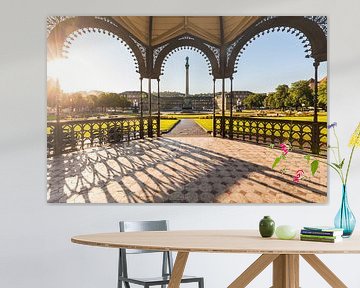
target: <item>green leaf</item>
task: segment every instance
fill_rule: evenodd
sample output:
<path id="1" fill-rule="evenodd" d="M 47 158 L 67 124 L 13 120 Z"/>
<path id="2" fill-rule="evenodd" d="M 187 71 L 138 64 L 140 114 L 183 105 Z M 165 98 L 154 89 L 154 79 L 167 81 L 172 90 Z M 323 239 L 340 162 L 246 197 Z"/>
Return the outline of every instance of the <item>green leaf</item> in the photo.
<path id="1" fill-rule="evenodd" d="M 270 148 L 272 149 L 276 146 L 274 144 L 270 144 Z"/>
<path id="2" fill-rule="evenodd" d="M 319 166 L 319 162 L 318 160 L 314 160 L 313 162 L 312 160 L 311 166 L 311 170 L 312 176 L 314 176 L 316 172 L 317 171 Z"/>
<path id="3" fill-rule="evenodd" d="M 344 164 L 345 159 L 344 158 L 340 164 L 336 163 L 333 162 L 332 165 L 333 165 L 339 169 L 340 170 L 341 170 Z"/>
<path id="4" fill-rule="evenodd" d="M 343 159 L 340 164 L 339 167 L 339 169 L 342 169 L 345 161 L 345 159 Z"/>
<path id="5" fill-rule="evenodd" d="M 281 156 L 279 157 L 277 157 L 274 161 L 273 166 L 272 164 L 272 169 L 273 169 L 279 164 L 282 159 Z"/>
<path id="6" fill-rule="evenodd" d="M 304 158 L 306 159 L 309 164 L 311 157 L 310 155 L 306 155 Z"/>

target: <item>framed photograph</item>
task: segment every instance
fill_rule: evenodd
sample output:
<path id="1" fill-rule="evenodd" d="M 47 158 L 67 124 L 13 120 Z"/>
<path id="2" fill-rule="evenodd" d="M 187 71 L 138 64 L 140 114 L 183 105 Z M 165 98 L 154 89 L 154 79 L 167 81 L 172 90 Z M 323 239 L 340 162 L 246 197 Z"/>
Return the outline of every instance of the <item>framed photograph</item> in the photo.
<path id="1" fill-rule="evenodd" d="M 47 202 L 52 203 L 207 203 L 233 204 L 254 203 L 327 203 L 327 17 L 323 16 L 52 16 L 47 18 Z"/>

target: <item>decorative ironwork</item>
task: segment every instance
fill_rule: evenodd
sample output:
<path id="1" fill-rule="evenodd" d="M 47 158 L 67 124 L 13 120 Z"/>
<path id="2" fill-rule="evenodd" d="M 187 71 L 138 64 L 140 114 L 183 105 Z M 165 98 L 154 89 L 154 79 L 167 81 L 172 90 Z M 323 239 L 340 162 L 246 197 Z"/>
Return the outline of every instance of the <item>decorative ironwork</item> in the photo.
<path id="1" fill-rule="evenodd" d="M 144 60 L 145 62 L 146 60 L 146 47 L 134 38 L 135 37 L 129 36 L 130 38 L 136 45 L 138 47 L 141 54 Z"/>
<path id="2" fill-rule="evenodd" d="M 327 35 L 327 16 L 304 16 L 304 18 L 308 19 L 316 23 L 323 31 L 326 37 Z M 255 24 L 255 26 L 258 26 L 265 22 L 279 17 L 280 16 L 269 16 L 265 17 Z"/>
<path id="3" fill-rule="evenodd" d="M 75 18 L 75 16 L 51 16 L 47 17 L 47 35 L 49 35 L 52 30 L 60 23 L 66 20 L 71 18 Z M 116 23 L 116 22 L 110 20 L 109 17 L 99 16 L 94 16 L 95 19 L 103 21 L 112 25 L 115 27 L 119 27 Z"/>
<path id="4" fill-rule="evenodd" d="M 278 17 L 280 16 L 267 16 L 265 17 L 264 17 L 254 25 L 257 26 L 258 26 L 264 23 L 265 22 Z"/>
<path id="5" fill-rule="evenodd" d="M 253 142 L 260 144 L 274 144 L 287 143 L 296 150 L 301 150 L 318 154 L 326 155 L 327 147 L 327 130 L 326 123 L 315 123 L 308 121 L 293 121 L 273 119 L 262 119 L 239 117 L 233 117 L 233 122 L 230 126 L 231 117 L 225 117 L 225 136 L 228 137 L 232 135 L 234 139 Z M 217 135 L 221 135 L 221 116 L 215 116 L 215 131 Z M 232 125 L 232 131 L 229 130 Z"/>
<path id="6" fill-rule="evenodd" d="M 47 35 L 49 35 L 52 30 L 61 22 L 62 22 L 67 19 L 71 18 L 73 17 L 65 16 L 50 16 L 46 18 L 47 31 Z"/>
<path id="7" fill-rule="evenodd" d="M 327 17 L 325 16 L 305 16 L 305 18 L 311 20 L 316 23 L 318 24 L 318 25 L 323 31 L 326 37 L 327 35 Z"/>
<path id="8" fill-rule="evenodd" d="M 294 28 L 290 27 L 283 26 L 279 26 L 277 27 L 273 27 L 264 31 L 261 32 L 255 35 L 245 43 L 246 44 L 242 47 L 237 56 L 235 62 L 234 70 L 236 70 L 239 59 L 246 49 L 251 43 L 262 35 L 269 34 L 267 33 L 274 32 L 284 32 L 288 33 L 295 34 L 295 37 L 299 38 L 299 40 L 302 40 L 302 44 L 304 44 L 303 49 L 304 47 L 305 57 L 308 58 L 312 56 L 312 48 L 309 39 L 300 31 Z M 241 40 L 243 36 L 239 38 L 227 48 L 227 61 L 228 61 L 234 48 Z"/>
<path id="9" fill-rule="evenodd" d="M 222 118 L 218 116 L 215 116 L 215 118 L 214 125 L 215 123 L 214 131 L 214 135 L 221 135 L 222 131 Z"/>
<path id="10" fill-rule="evenodd" d="M 142 138 L 142 135 L 147 135 L 149 123 L 149 118 L 143 118 L 135 117 L 133 118 L 118 118 L 106 119 L 84 120 L 76 120 L 56 122 L 52 121 L 47 123 L 47 146 L 48 156 L 59 154 L 94 146 L 98 146 L 113 143 L 119 143 Z M 159 128 L 157 124 L 156 118 L 152 118 L 152 125 L 154 136 Z M 143 133 L 140 131 L 143 126 Z"/>
<path id="11" fill-rule="evenodd" d="M 165 47 L 169 45 L 169 43 L 167 43 L 154 49 L 153 50 L 153 62 L 155 66 L 156 59 L 158 58 L 158 57 L 160 53 Z"/>
<path id="12" fill-rule="evenodd" d="M 240 37 L 236 39 L 233 43 L 228 46 L 226 50 L 226 60 L 228 64 L 228 62 L 230 57 L 234 49 L 238 43 L 242 40 L 243 36 L 240 36 Z"/>
<path id="13" fill-rule="evenodd" d="M 200 49 L 196 47 L 188 45 L 184 45 L 175 48 L 168 53 L 164 58 L 162 63 L 161 64 L 160 72 L 161 74 L 159 75 L 163 75 L 165 69 L 165 65 L 170 56 L 178 51 L 186 49 L 187 50 L 192 50 L 198 52 L 205 60 L 208 67 L 209 74 L 211 75 L 212 70 L 212 66 L 207 54 L 206 54 Z M 154 68 L 156 64 L 156 61 L 154 61 Z M 157 56 L 158 57 L 161 52 L 162 51 L 160 51 Z M 162 49 L 163 50 L 165 47 L 162 48 Z"/>
<path id="14" fill-rule="evenodd" d="M 93 18 L 100 20 L 101 20 L 110 24 L 116 27 L 120 27 L 115 23 L 117 22 L 111 21 L 108 17 L 100 16 L 96 16 Z"/>
<path id="15" fill-rule="evenodd" d="M 180 40 L 195 40 L 195 38 L 188 35 L 184 35 L 186 36 L 183 36 L 177 39 Z"/>
<path id="16" fill-rule="evenodd" d="M 220 64 L 220 48 L 215 47 L 207 43 L 204 43 L 213 53 L 218 63 L 219 66 Z"/>

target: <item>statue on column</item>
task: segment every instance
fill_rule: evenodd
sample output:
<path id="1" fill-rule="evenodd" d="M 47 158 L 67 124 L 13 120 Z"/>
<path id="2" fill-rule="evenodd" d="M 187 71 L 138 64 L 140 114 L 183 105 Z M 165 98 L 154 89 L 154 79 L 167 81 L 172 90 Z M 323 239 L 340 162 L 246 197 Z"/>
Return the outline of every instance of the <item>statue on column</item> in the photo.
<path id="1" fill-rule="evenodd" d="M 185 64 L 186 72 L 186 81 L 185 96 L 183 106 L 183 110 L 192 110 L 192 102 L 190 98 L 189 97 L 189 62 L 189 57 L 187 57 L 185 58 L 186 62 Z"/>

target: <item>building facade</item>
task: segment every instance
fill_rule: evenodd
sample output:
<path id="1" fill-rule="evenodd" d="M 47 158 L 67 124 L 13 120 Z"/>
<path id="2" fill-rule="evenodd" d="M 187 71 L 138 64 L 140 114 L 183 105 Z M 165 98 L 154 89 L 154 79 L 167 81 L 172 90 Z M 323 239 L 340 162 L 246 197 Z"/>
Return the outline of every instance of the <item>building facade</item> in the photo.
<path id="1" fill-rule="evenodd" d="M 211 93 L 207 94 L 190 95 L 185 98 L 185 94 L 177 92 L 169 92 L 165 91 L 160 93 L 160 107 L 161 111 L 172 111 L 177 112 L 186 110 L 195 112 L 200 111 L 213 111 L 213 96 Z M 237 106 L 242 105 L 242 101 L 249 95 L 254 94 L 249 91 L 233 91 L 233 106 L 235 110 Z M 141 100 L 140 97 L 140 91 L 125 91 L 120 94 L 124 96 L 133 103 L 133 107 L 137 106 L 140 107 Z M 220 92 L 216 94 L 215 102 L 216 106 L 215 109 L 217 110 L 221 109 L 222 105 L 222 96 Z M 147 93 L 143 92 L 143 109 L 144 113 L 149 110 L 148 97 Z M 225 95 L 225 110 L 230 111 L 230 94 L 228 91 Z M 157 95 L 155 92 L 152 96 L 152 112 L 157 111 Z"/>

